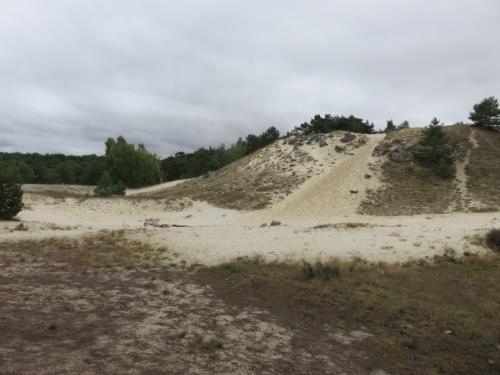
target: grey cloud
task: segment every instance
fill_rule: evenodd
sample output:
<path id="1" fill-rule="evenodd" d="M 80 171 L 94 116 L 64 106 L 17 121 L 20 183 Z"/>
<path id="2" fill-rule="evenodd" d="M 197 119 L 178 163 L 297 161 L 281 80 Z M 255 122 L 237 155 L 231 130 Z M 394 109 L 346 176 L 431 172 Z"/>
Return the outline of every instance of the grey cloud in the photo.
<path id="1" fill-rule="evenodd" d="M 251 132 L 259 132 L 276 123 L 283 132 L 308 119 L 316 113 L 353 114 L 364 117 L 383 127 L 387 119 L 408 120 L 415 125 L 424 125 L 435 115 L 447 122 L 465 120 L 472 105 L 485 96 L 500 95 L 500 77 L 497 66 L 500 59 L 500 27 L 497 21 L 500 14 L 500 3 L 496 0 L 469 1 L 465 0 L 425 0 L 283 1 L 236 2 L 227 0 L 202 1 L 118 0 L 85 0 L 40 2 L 32 0 L 7 0 L 2 3 L 0 21 L 0 150 L 83 153 L 103 153 L 105 138 L 122 134 L 131 141 L 144 143 L 162 156 L 181 150 L 192 150 L 201 146 L 228 143 Z"/>

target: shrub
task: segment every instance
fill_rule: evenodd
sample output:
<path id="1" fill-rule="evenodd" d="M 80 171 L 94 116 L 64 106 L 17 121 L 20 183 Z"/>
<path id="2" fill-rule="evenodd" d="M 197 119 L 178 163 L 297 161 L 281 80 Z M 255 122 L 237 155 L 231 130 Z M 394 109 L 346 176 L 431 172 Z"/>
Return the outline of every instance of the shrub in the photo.
<path id="1" fill-rule="evenodd" d="M 434 118 L 425 130 L 424 137 L 415 152 L 415 159 L 423 166 L 429 168 L 438 176 L 444 178 L 452 178 L 454 175 L 454 171 L 453 148 L 450 143 L 448 138 L 444 132 L 441 124 L 437 118 Z"/>
<path id="2" fill-rule="evenodd" d="M 23 192 L 19 184 L 9 183 L 0 183 L 0 219 L 10 219 L 14 217 L 22 210 L 23 206 L 22 200 Z"/>
<path id="3" fill-rule="evenodd" d="M 487 234 L 486 239 L 486 244 L 488 247 L 494 251 L 500 252 L 500 229 L 493 229 Z"/>
<path id="4" fill-rule="evenodd" d="M 95 196 L 106 196 L 121 195 L 125 195 L 126 188 L 122 181 L 118 181 L 117 183 L 114 183 L 111 177 L 107 171 L 105 171 L 102 176 L 98 182 L 94 192 Z"/>
<path id="5" fill-rule="evenodd" d="M 340 277 L 340 268 L 336 266 L 325 265 L 320 262 L 316 262 L 316 264 L 312 266 L 309 262 L 304 262 L 302 268 L 302 275 L 305 280 L 320 279 L 318 280 L 328 281 Z"/>

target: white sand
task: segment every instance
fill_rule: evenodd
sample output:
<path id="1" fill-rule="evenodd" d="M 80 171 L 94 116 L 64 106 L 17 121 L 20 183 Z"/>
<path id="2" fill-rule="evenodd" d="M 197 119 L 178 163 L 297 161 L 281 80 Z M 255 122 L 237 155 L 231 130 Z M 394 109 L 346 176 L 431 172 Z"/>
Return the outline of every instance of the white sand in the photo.
<path id="1" fill-rule="evenodd" d="M 368 165 L 378 162 L 370 156 L 381 135 L 370 136 L 368 144 L 351 151 L 353 155 L 334 153 L 333 149 L 338 140 L 331 141 L 328 146 L 316 152 L 315 157 L 323 166 L 318 165 L 319 174 L 312 177 L 284 200 L 262 211 L 246 212 L 217 208 L 202 202 L 169 202 L 165 200 L 136 200 L 129 198 L 97 199 L 56 199 L 27 193 L 25 196 L 27 207 L 19 216 L 29 231 L 15 231 L 16 222 L 0 222 L 0 240 L 50 237 L 55 236 L 77 236 L 104 230 L 124 229 L 130 238 L 165 247 L 187 262 L 214 265 L 242 256 L 260 256 L 268 260 L 326 260 L 333 257 L 344 258 L 360 257 L 372 261 L 400 262 L 442 254 L 447 249 L 453 249 L 459 254 L 465 252 L 487 252 L 483 247 L 470 243 L 472 238 L 500 225 L 500 213 L 459 213 L 394 217 L 378 217 L 357 215 L 356 210 L 367 189 L 379 186 L 380 182 Z M 172 228 L 145 228 L 143 224 L 147 218 L 158 218 L 162 224 L 182 224 L 190 227 Z M 321 229 L 311 229 L 317 224 L 365 223 L 362 227 L 346 228 L 341 225 L 331 226 Z M 162 190 L 179 182 L 129 192 L 131 196 L 138 193 Z M 271 219 L 281 220 L 282 226 L 260 227 L 263 222 L 269 223 Z M 31 186 L 27 191 L 44 190 Z M 370 174 L 373 178 L 366 179 L 364 174 Z M 354 195 L 351 190 L 359 191 Z"/>

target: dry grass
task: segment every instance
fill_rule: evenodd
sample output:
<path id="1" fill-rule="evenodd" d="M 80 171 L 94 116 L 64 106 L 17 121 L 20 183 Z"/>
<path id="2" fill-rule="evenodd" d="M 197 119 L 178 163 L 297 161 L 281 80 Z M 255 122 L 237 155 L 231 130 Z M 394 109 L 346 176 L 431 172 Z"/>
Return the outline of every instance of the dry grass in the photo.
<path id="1" fill-rule="evenodd" d="M 404 215 L 444 213 L 457 198 L 456 185 L 455 180 L 446 180 L 438 177 L 429 171 L 421 167 L 412 160 L 405 162 L 396 162 L 388 159 L 383 164 L 381 168 L 384 187 L 378 190 L 368 192 L 367 197 L 360 207 L 360 212 L 372 215 Z M 454 125 L 444 128 L 450 140 L 456 151 L 457 160 L 463 160 L 467 150 L 471 146 L 468 139 L 471 130 L 465 126 Z M 399 136 L 406 139 L 408 134 L 398 134 L 401 132 L 393 132 L 388 135 L 391 139 L 395 139 Z M 414 132 L 418 133 L 417 128 Z"/>
<path id="2" fill-rule="evenodd" d="M 497 319 L 500 313 L 500 257 L 493 255 L 482 258 L 475 256 L 459 259 L 450 251 L 443 256 L 435 258 L 431 263 L 423 262 L 401 265 L 371 264 L 358 260 L 347 262 L 334 261 L 326 264 L 266 264 L 258 261 L 242 259 L 225 265 L 203 270 L 197 276 L 198 280 L 212 286 L 220 298 L 239 307 L 258 306 L 269 311 L 286 325 L 303 331 L 302 345 L 318 345 L 332 339 L 332 332 L 364 331 L 368 339 L 356 345 L 356 349 L 362 351 L 365 359 L 350 358 L 367 369 L 382 369 L 392 374 L 452 374 L 474 375 L 493 374 L 500 371 L 500 359 L 499 346 L 500 330 Z"/>
<path id="3" fill-rule="evenodd" d="M 284 198 L 313 174 L 313 166 L 318 162 L 306 152 L 299 148 L 295 149 L 291 146 L 284 146 L 285 140 L 280 140 L 269 146 L 231 164 L 217 171 L 212 175 L 190 180 L 163 191 L 142 195 L 153 198 L 176 197 L 185 197 L 197 200 L 203 200 L 220 207 L 236 209 L 246 209 L 251 210 L 264 208 L 273 202 Z M 296 168 L 299 164 L 302 168 Z"/>
<path id="4" fill-rule="evenodd" d="M 479 147 L 472 150 L 470 159 L 470 163 L 466 170 L 468 177 L 467 187 L 474 199 L 479 200 L 485 210 L 492 211 L 500 209 L 500 132 L 490 131 L 478 128 L 476 128 L 476 136 Z"/>

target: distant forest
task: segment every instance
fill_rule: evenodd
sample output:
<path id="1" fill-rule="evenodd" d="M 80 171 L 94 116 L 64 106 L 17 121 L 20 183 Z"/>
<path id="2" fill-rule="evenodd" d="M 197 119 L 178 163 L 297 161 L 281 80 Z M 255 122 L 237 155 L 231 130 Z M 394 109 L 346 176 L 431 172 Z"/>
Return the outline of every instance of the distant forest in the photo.
<path id="1" fill-rule="evenodd" d="M 250 134 L 245 139 L 241 138 L 229 146 L 221 145 L 217 147 L 202 147 L 191 153 L 179 152 L 162 160 L 147 151 L 143 145 L 135 146 L 127 143 L 123 137 L 106 140 L 106 155 L 102 156 L 93 155 L 71 156 L 59 154 L 19 153 L 0 153 L 0 181 L 6 181 L 24 184 L 65 184 L 96 185 L 105 171 L 109 172 L 113 179 L 123 181 L 127 187 L 137 187 L 184 178 L 196 177 L 218 169 L 251 153 L 270 144 L 280 137 L 278 129 L 274 125 L 260 135 Z"/>

